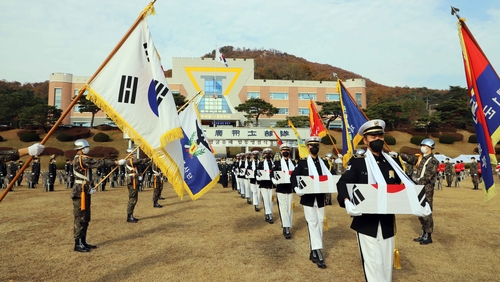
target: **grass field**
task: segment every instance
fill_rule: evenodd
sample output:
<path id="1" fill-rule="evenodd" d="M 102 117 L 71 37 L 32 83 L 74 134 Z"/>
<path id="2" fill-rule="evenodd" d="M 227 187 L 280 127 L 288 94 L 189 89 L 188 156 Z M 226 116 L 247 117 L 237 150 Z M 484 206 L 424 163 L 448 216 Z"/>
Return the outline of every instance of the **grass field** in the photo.
<path id="1" fill-rule="evenodd" d="M 325 209 L 328 226 L 324 233 L 323 252 L 328 269 L 319 269 L 308 260 L 309 252 L 307 228 L 302 208 L 296 196 L 291 240 L 285 240 L 282 234 L 277 206 L 274 207 L 275 224 L 265 223 L 263 211 L 256 212 L 236 192 L 218 185 L 197 201 L 191 201 L 187 196 L 181 201 L 175 194 L 169 184 L 165 184 L 163 209 L 153 208 L 151 187 L 139 193 L 139 200 L 134 215 L 141 220 L 136 224 L 126 223 L 127 189 L 123 186 L 94 194 L 92 198 L 92 219 L 88 232 L 88 241 L 100 247 L 89 253 L 73 252 L 72 224 L 73 220 L 70 192 L 61 185 L 56 185 L 54 192 L 43 192 L 41 188 L 27 189 L 25 185 L 8 194 L 0 204 L 0 281 L 276 281 L 364 281 L 354 230 L 349 229 L 351 218 L 335 203 Z M 393 271 L 393 281 L 500 281 L 500 195 L 485 203 L 481 191 L 474 191 L 469 177 L 459 187 L 436 190 L 434 198 L 434 223 L 433 244 L 422 246 L 411 240 L 420 233 L 420 224 L 416 217 L 409 215 L 397 216 L 398 230 L 397 240 L 403 269 Z M 453 152 L 445 153 L 453 157 L 465 152 L 467 144 L 459 144 Z M 439 150 L 444 151 L 444 146 L 437 144 Z M 115 137 L 116 142 L 126 142 Z M 0 146 L 10 146 L 3 142 Z"/>

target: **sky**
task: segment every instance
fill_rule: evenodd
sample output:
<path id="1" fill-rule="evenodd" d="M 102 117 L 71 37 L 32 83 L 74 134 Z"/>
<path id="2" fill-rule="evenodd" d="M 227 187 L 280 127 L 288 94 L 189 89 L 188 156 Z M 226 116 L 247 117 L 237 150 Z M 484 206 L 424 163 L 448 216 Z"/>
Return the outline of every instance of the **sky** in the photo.
<path id="1" fill-rule="evenodd" d="M 309 61 L 332 65 L 358 74 L 380 84 L 391 86 L 426 87 L 432 89 L 447 89 L 451 86 L 466 86 L 462 59 L 455 16 L 451 16 L 450 4 L 460 9 L 459 15 L 467 19 L 466 23 L 498 74 L 500 67 L 500 0 L 386 0 L 382 1 L 364 0 L 261 0 L 245 1 L 223 0 L 157 0 L 155 7 L 157 15 L 147 17 L 149 28 L 165 69 L 172 68 L 172 57 L 200 57 L 218 47 L 227 46 L 263 49 L 274 49 L 301 57 Z M 49 79 L 52 72 L 70 73 L 76 76 L 92 76 L 149 2 L 141 0 L 88 0 L 82 1 L 28 0 L 16 1 L 0 0 L 0 80 L 25 82 L 42 82 Z"/>

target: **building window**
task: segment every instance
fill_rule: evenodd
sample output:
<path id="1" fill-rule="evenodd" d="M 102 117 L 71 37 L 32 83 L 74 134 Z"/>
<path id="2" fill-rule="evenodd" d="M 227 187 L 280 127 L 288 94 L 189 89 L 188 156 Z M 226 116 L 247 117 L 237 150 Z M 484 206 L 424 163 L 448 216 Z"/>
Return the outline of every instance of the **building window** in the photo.
<path id="1" fill-rule="evenodd" d="M 361 108 L 362 104 L 362 93 L 356 93 L 356 102 Z"/>
<path id="2" fill-rule="evenodd" d="M 298 99 L 301 100 L 316 100 L 316 93 L 298 93 Z"/>
<path id="3" fill-rule="evenodd" d="M 270 94 L 270 99 L 273 100 L 288 100 L 288 93 L 272 92 Z"/>
<path id="4" fill-rule="evenodd" d="M 256 99 L 260 98 L 260 92 L 247 92 L 247 99 Z"/>
<path id="5" fill-rule="evenodd" d="M 54 91 L 54 106 L 59 109 L 61 109 L 61 102 L 62 92 L 62 88 L 55 88 Z"/>
<path id="6" fill-rule="evenodd" d="M 326 94 L 326 100 L 329 101 L 340 101 L 340 95 L 338 94 Z"/>
<path id="7" fill-rule="evenodd" d="M 299 108 L 298 111 L 299 115 L 309 115 L 309 108 Z"/>
<path id="8" fill-rule="evenodd" d="M 277 114 L 280 115 L 288 115 L 289 111 L 289 109 L 287 108 L 278 108 L 278 110 L 279 110 Z"/>
<path id="9" fill-rule="evenodd" d="M 82 108 L 77 104 L 75 104 L 74 108 L 74 112 L 80 112 L 80 108 Z M 85 90 L 85 91 L 81 98 L 79 99 L 86 99 L 86 95 L 88 94 L 88 90 Z M 74 92 L 75 96 L 74 94 L 73 98 L 77 96 L 79 91 L 80 90 L 75 90 Z"/>
<path id="10" fill-rule="evenodd" d="M 170 92 L 172 92 L 172 95 L 180 95 L 180 91 L 175 90 L 174 92 L 174 90 Z"/>

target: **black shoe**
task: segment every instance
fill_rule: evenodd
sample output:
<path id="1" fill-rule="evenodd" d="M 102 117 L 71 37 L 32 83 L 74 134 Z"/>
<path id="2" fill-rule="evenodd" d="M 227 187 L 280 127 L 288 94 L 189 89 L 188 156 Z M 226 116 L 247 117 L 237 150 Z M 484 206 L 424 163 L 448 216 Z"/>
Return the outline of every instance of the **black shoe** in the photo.
<path id="1" fill-rule="evenodd" d="M 332 205 L 332 201 L 331 200 L 327 200 L 326 202 L 325 200 L 325 205 Z"/>
<path id="2" fill-rule="evenodd" d="M 251 202 L 250 198 L 247 198 L 247 204 L 252 204 L 252 200 Z"/>
<path id="3" fill-rule="evenodd" d="M 289 227 L 285 227 L 284 229 L 283 227 L 283 234 L 286 239 L 291 239 L 291 235 Z"/>
<path id="4" fill-rule="evenodd" d="M 97 247 L 96 245 L 92 245 L 86 242 L 86 236 L 83 236 L 81 240 L 83 245 L 87 248 L 90 249 L 96 249 Z"/>
<path id="5" fill-rule="evenodd" d="M 260 210 L 257 205 L 253 206 L 256 208 L 254 208 L 256 212 L 259 212 Z"/>
<path id="6" fill-rule="evenodd" d="M 165 200 L 165 198 L 163 197 L 159 197 L 159 200 Z"/>
<path id="7" fill-rule="evenodd" d="M 318 262 L 317 261 L 316 251 L 315 253 L 315 251 L 311 251 L 310 253 L 310 257 L 309 259 L 314 263 Z"/>
<path id="8" fill-rule="evenodd" d="M 157 203 L 154 203 L 153 207 L 156 208 L 162 208 L 163 206 Z"/>
<path id="9" fill-rule="evenodd" d="M 85 247 L 81 241 L 81 239 L 75 239 L 75 242 L 74 251 L 81 252 L 90 252 L 90 248 Z"/>
<path id="10" fill-rule="evenodd" d="M 274 222 L 272 215 L 273 214 L 269 214 L 269 218 L 268 222 L 269 224 L 273 224 Z"/>
<path id="11" fill-rule="evenodd" d="M 137 223 L 138 219 L 133 217 L 132 213 L 131 215 L 130 213 L 127 217 L 127 222 L 132 223 Z"/>
<path id="12" fill-rule="evenodd" d="M 324 260 L 322 254 L 320 250 L 315 250 L 317 256 L 317 260 L 316 263 L 319 269 L 320 268 L 327 268 L 326 263 L 325 265 Z"/>
<path id="13" fill-rule="evenodd" d="M 433 243 L 431 236 L 431 233 L 425 233 L 423 238 L 420 242 L 421 245 L 426 245 L 432 243 Z"/>
<path id="14" fill-rule="evenodd" d="M 241 194 L 241 198 L 243 198 L 244 200 L 245 196 L 244 194 L 243 194 Z"/>
<path id="15" fill-rule="evenodd" d="M 265 221 L 268 222 L 269 222 L 269 216 L 267 213 L 265 216 Z"/>
<path id="16" fill-rule="evenodd" d="M 419 237 L 413 239 L 413 241 L 417 242 L 421 242 L 424 236 L 425 232 L 423 230 L 422 233 Z"/>

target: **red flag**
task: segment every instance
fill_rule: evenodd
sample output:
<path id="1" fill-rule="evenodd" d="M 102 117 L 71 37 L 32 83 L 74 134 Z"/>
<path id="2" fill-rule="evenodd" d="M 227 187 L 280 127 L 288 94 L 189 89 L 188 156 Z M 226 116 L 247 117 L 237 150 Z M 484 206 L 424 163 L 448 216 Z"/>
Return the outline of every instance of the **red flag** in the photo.
<path id="1" fill-rule="evenodd" d="M 271 125 L 270 128 L 273 132 L 277 140 L 278 146 L 281 146 L 283 143 L 279 136 L 278 135 L 275 131 L 273 127 Z"/>
<path id="2" fill-rule="evenodd" d="M 309 116 L 311 133 L 310 136 L 318 136 L 322 138 L 322 137 L 326 136 L 326 129 L 323 123 L 321 118 L 320 118 L 315 106 L 314 102 L 310 99 L 309 108 Z"/>

